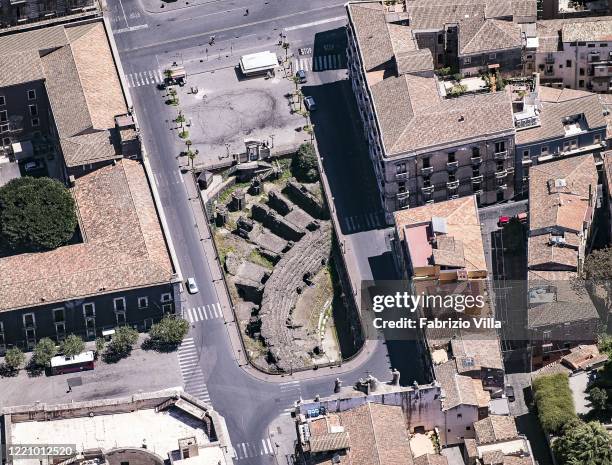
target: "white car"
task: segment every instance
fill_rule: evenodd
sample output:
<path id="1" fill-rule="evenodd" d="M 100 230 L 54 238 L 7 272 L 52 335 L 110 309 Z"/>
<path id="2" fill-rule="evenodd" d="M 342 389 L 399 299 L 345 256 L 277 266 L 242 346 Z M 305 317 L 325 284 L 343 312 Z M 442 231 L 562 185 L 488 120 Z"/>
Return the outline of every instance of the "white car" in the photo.
<path id="1" fill-rule="evenodd" d="M 191 294 L 195 294 L 199 292 L 199 291 L 194 278 L 192 277 L 187 279 L 187 288 L 189 293 Z"/>

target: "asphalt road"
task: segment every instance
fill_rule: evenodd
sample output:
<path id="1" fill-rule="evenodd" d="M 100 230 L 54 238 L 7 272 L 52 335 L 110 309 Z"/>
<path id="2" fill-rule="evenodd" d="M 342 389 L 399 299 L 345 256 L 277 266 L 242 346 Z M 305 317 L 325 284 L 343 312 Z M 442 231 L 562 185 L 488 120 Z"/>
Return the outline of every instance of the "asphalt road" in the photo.
<path id="1" fill-rule="evenodd" d="M 217 303 L 212 277 L 199 239 L 207 233 L 197 229 L 182 176 L 176 158 L 181 146 L 171 130 L 170 113 L 155 86 L 155 74 L 173 61 L 184 63 L 188 71 L 199 66 L 213 67 L 215 58 L 220 66 L 243 52 L 269 49 L 275 45 L 282 30 L 294 49 L 306 47 L 316 54 L 315 34 L 319 40 L 321 31 L 342 26 L 342 2 L 315 0 L 308 2 L 279 0 L 238 2 L 216 0 L 170 11 L 159 9 L 160 3 L 132 0 L 109 0 L 107 15 L 112 25 L 134 104 L 169 227 L 183 275 L 196 277 L 200 292 L 195 295 L 184 295 L 184 308 L 210 307 Z M 265 443 L 268 424 L 300 397 L 309 398 L 332 393 L 334 376 L 321 371 L 321 376 L 309 381 L 297 381 L 288 377 L 281 383 L 266 383 L 253 378 L 240 368 L 232 353 L 230 341 L 222 317 L 197 322 L 188 336 L 193 339 L 193 348 L 178 355 L 188 391 L 208 399 L 226 419 L 232 441 L 237 453 L 237 463 L 260 464 L 279 463 Z M 355 183 L 340 183 L 335 191 L 344 216 L 352 218 L 347 224 L 360 230 L 372 225 L 372 217 L 359 217 L 380 207 L 369 198 L 371 190 L 359 189 L 366 197 L 350 199 Z M 342 376 L 345 386 L 370 373 L 382 379 L 389 379 L 390 364 L 385 344 L 380 343 L 377 350 L 364 365 Z M 343 76 L 346 72 L 337 70 L 314 74 L 309 72 L 309 82 L 329 93 L 334 94 L 333 86 L 324 84 Z M 351 149 L 347 152 L 337 145 L 333 151 L 349 159 L 361 140 L 346 123 L 340 132 Z M 339 115 L 322 110 L 319 114 L 321 128 L 334 125 Z M 340 143 L 337 133 L 331 130 L 320 135 L 322 143 L 327 147 Z M 205 47 L 211 34 L 216 36 L 214 47 Z M 401 347 L 398 357 L 408 360 Z M 336 168 L 334 180 L 343 178 Z M 337 105 L 346 105 L 341 94 Z M 249 15 L 244 17 L 244 8 L 249 8 Z M 333 111 L 344 113 L 341 106 Z"/>

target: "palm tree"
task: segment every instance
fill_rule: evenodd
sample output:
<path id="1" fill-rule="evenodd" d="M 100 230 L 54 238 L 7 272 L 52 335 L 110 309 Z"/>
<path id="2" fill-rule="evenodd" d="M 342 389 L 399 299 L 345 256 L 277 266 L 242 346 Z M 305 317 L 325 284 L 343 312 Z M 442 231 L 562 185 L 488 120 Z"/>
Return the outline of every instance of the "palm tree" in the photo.
<path id="1" fill-rule="evenodd" d="M 290 44 L 287 42 L 283 42 L 282 47 L 285 51 L 285 61 L 289 60 L 288 59 L 288 51 L 290 47 Z"/>
<path id="2" fill-rule="evenodd" d="M 303 96 L 304 96 L 301 90 L 298 89 L 295 93 L 296 97 L 298 101 L 299 106 L 299 110 L 301 113 L 302 109 L 302 104 Z"/>
<path id="3" fill-rule="evenodd" d="M 187 147 L 187 151 L 190 152 L 190 148 L 192 145 L 192 141 L 189 139 L 188 138 L 185 142 L 185 143 Z"/>
<path id="4" fill-rule="evenodd" d="M 304 126 L 304 131 L 308 134 L 310 135 L 311 141 L 311 143 L 314 139 L 314 124 L 311 123 Z"/>
<path id="5" fill-rule="evenodd" d="M 185 118 L 181 110 L 180 109 L 177 117 L 175 120 L 176 123 L 181 125 L 181 130 L 183 130 L 183 125 L 185 122 Z"/>
<path id="6" fill-rule="evenodd" d="M 168 92 L 171 98 L 171 103 L 174 105 L 178 105 L 177 91 L 173 88 L 170 88 Z"/>
<path id="7" fill-rule="evenodd" d="M 190 161 L 192 171 L 194 168 L 194 161 L 199 151 L 197 150 L 194 152 L 193 153 L 190 149 L 187 154 L 188 157 Z"/>
<path id="8" fill-rule="evenodd" d="M 296 91 L 298 90 L 298 86 L 300 82 L 300 78 L 298 76 L 294 75 L 292 78 L 292 80 L 295 85 L 295 89 Z"/>

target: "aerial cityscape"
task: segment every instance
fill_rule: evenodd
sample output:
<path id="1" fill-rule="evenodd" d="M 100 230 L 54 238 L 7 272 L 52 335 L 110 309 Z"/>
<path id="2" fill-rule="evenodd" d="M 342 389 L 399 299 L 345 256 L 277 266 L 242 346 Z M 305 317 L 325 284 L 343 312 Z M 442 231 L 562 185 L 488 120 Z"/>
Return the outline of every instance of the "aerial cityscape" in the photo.
<path id="1" fill-rule="evenodd" d="M 0 0 L 0 465 L 612 465 L 612 0 Z"/>

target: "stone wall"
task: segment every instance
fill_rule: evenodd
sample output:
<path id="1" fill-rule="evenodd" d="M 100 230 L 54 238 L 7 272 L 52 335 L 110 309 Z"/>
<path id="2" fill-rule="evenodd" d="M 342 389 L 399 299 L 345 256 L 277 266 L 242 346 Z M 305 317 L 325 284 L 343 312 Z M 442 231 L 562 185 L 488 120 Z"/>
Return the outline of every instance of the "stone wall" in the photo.
<path id="1" fill-rule="evenodd" d="M 285 219 L 267 206 L 259 204 L 253 205 L 251 210 L 252 218 L 261 223 L 275 234 L 287 240 L 294 241 L 298 241 L 305 235 L 305 231 Z"/>
<path id="2" fill-rule="evenodd" d="M 300 207 L 313 217 L 321 219 L 329 219 L 329 213 L 326 206 L 322 200 L 320 200 L 302 184 L 291 178 L 287 183 L 285 191 L 290 198 Z"/>

